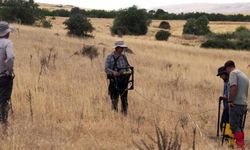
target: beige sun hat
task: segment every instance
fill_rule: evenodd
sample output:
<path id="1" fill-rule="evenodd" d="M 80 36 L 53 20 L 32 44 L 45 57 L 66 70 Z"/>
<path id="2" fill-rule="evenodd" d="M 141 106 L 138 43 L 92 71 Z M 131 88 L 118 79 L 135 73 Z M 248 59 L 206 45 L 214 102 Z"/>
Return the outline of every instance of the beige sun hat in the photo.
<path id="1" fill-rule="evenodd" d="M 127 48 L 127 47 L 122 39 L 117 39 L 119 40 L 116 40 L 114 44 L 114 48 L 118 47 Z"/>
<path id="2" fill-rule="evenodd" d="M 11 27 L 10 26 L 8 22 L 4 21 L 0 21 L 0 37 L 2 37 L 9 33 L 10 32 L 14 31 L 15 30 Z"/>

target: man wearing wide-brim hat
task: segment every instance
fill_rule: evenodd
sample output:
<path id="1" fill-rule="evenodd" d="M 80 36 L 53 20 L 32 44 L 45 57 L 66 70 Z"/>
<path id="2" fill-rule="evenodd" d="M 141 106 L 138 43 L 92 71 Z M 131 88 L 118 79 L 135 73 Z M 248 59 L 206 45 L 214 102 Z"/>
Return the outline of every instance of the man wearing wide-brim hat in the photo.
<path id="1" fill-rule="evenodd" d="M 3 21 L 0 21 L 0 123 L 3 125 L 4 129 L 7 129 L 8 112 L 9 108 L 9 104 L 11 97 L 13 82 L 13 68 L 14 60 L 13 45 L 11 41 L 9 39 L 10 33 L 12 30 L 12 29 L 7 22 Z"/>
<path id="2" fill-rule="evenodd" d="M 127 115 L 127 111 L 128 105 L 127 98 L 128 92 L 126 89 L 128 85 L 128 83 L 129 77 L 121 75 L 123 74 L 121 73 L 127 70 L 125 68 L 129 67 L 129 64 L 127 58 L 123 53 L 124 49 L 127 48 L 123 40 L 119 39 L 120 40 L 116 40 L 114 44 L 114 51 L 110 54 L 107 57 L 105 64 L 105 71 L 109 80 L 110 80 L 109 87 L 109 94 L 112 102 L 112 106 L 113 110 L 118 111 L 118 102 L 119 96 L 121 97 L 122 109 L 123 110 L 121 110 L 124 115 Z"/>

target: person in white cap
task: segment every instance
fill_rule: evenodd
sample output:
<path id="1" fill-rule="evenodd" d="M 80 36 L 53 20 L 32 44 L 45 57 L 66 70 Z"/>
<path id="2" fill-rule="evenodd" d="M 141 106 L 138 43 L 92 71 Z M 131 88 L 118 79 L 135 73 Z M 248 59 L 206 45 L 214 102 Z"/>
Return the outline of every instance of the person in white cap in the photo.
<path id="1" fill-rule="evenodd" d="M 14 60 L 13 45 L 11 41 L 9 39 L 10 33 L 12 30 L 7 22 L 3 21 L 0 21 L 0 122 L 3 126 L 4 129 L 7 129 L 7 122 L 8 118 L 9 104 L 11 97 L 13 82 L 13 68 Z"/>
<path id="2" fill-rule="evenodd" d="M 130 66 L 128 62 L 127 57 L 122 53 L 125 48 L 127 48 L 127 46 L 125 45 L 123 40 L 116 40 L 114 46 L 114 51 L 109 55 L 107 57 L 105 64 L 105 71 L 109 80 L 110 80 L 109 89 L 109 94 L 112 102 L 112 106 L 113 110 L 118 111 L 118 103 L 119 95 L 121 98 L 122 108 L 121 112 L 125 115 L 127 115 L 127 111 L 128 105 L 127 98 L 128 92 L 126 89 L 128 85 L 128 82 L 129 78 L 121 75 L 123 71 L 124 72 L 128 70 L 125 69 L 128 68 Z"/>

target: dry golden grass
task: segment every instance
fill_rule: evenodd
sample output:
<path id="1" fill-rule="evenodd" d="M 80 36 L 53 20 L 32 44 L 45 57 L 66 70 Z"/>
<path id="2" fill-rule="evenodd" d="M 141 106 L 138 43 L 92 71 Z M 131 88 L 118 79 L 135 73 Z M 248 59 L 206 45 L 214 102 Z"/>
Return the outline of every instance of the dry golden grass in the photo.
<path id="1" fill-rule="evenodd" d="M 15 25 L 21 32 L 10 35 L 15 47 L 16 58 L 15 63 L 15 71 L 16 75 L 12 99 L 13 103 L 14 114 L 10 115 L 9 122 L 8 136 L 2 138 L 0 144 L 2 149 L 42 149 L 65 150 L 72 149 L 77 150 L 102 149 L 113 150 L 136 149 L 133 141 L 138 142 L 142 139 L 147 139 L 147 134 L 154 136 L 154 123 L 170 132 L 174 130 L 178 120 L 188 119 L 187 125 L 183 120 L 183 128 L 177 124 L 177 130 L 183 137 L 182 149 L 192 149 L 192 128 L 197 127 L 196 148 L 204 150 L 219 149 L 226 149 L 226 146 L 220 147 L 219 142 L 210 137 L 215 137 L 216 133 L 217 107 L 217 98 L 222 94 L 223 81 L 215 76 L 218 67 L 222 65 L 227 59 L 234 59 L 239 69 L 243 70 L 249 77 L 250 73 L 249 62 L 250 52 L 241 51 L 202 49 L 196 46 L 185 46 L 180 44 L 178 40 L 187 42 L 192 41 L 181 39 L 181 33 L 183 21 L 171 21 L 172 28 L 171 32 L 177 36 L 171 38 L 169 42 L 159 42 L 154 40 L 154 34 L 158 29 L 154 27 L 158 25 L 159 21 L 154 21 L 147 36 L 125 36 L 124 39 L 127 45 L 134 51 L 136 55 L 128 55 L 129 62 L 135 67 L 135 90 L 129 92 L 129 113 L 127 117 L 123 117 L 120 113 L 111 112 L 111 104 L 107 94 L 107 82 L 103 68 L 105 58 L 101 55 L 104 47 L 111 53 L 113 43 L 116 38 L 110 35 L 109 27 L 112 23 L 112 19 L 90 19 L 96 29 L 94 33 L 95 39 L 81 39 L 68 37 L 62 23 L 65 18 L 58 18 L 53 22 L 54 26 L 51 30 L 33 27 Z M 98 47 L 100 56 L 92 62 L 87 58 L 79 56 L 70 56 L 76 51 L 80 50 L 84 44 L 90 44 Z M 39 78 L 42 58 L 49 56 L 50 50 L 55 59 L 51 58 L 49 65 Z M 212 23 L 212 30 L 221 31 L 222 24 Z M 246 130 L 247 139 L 250 132 L 249 123 L 247 123 Z M 223 29 L 229 27 L 232 23 L 225 23 Z M 32 119 L 31 110 L 33 114 Z"/>

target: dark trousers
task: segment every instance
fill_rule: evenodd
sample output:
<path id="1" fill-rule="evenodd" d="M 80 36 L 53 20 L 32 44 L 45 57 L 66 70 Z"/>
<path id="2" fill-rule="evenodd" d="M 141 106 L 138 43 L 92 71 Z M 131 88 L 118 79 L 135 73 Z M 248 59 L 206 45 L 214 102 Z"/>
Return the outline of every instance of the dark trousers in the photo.
<path id="1" fill-rule="evenodd" d="M 109 89 L 109 93 L 112 103 L 112 108 L 116 111 L 118 111 L 118 106 L 119 96 L 121 99 L 121 109 L 122 107 L 121 112 L 125 115 L 127 115 L 128 104 L 127 99 L 128 94 L 127 85 L 129 83 L 122 83 L 116 80 L 120 80 L 118 79 L 110 79 Z M 125 79 L 124 82 L 127 82 Z"/>
<path id="2" fill-rule="evenodd" d="M 243 130 L 243 118 L 247 111 L 247 106 L 241 105 L 235 105 L 231 108 L 230 109 L 230 113 L 229 111 L 230 117 L 230 125 L 233 133 L 238 132 L 244 131 Z"/>
<path id="3" fill-rule="evenodd" d="M 0 123 L 5 124 L 3 125 L 7 125 L 8 114 L 9 108 L 9 104 L 11 97 L 12 90 L 13 84 L 13 80 L 11 76 L 7 76 L 3 77 L 0 77 Z"/>

